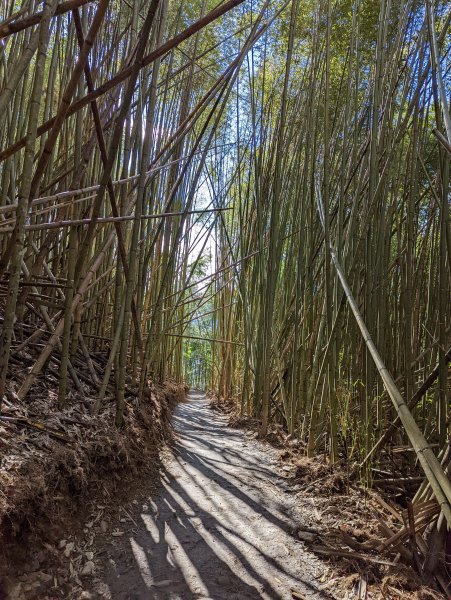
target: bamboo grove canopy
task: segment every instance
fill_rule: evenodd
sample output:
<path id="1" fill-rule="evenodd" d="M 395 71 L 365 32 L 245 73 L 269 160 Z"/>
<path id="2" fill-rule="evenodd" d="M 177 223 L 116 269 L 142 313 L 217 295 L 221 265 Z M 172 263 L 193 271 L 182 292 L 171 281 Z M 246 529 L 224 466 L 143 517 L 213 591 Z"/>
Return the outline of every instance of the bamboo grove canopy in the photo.
<path id="1" fill-rule="evenodd" d="M 449 176 L 451 150 L 449 4 L 438 0 L 321 0 L 137 1 L 101 0 L 17 0 L 0 4 L 0 27 L 0 401 L 13 391 L 21 401 L 31 394 L 51 364 L 58 366 L 58 403 L 64 407 L 70 389 L 86 394 L 76 364 L 88 363 L 96 390 L 91 409 L 98 412 L 105 402 L 116 402 L 116 425 L 123 424 L 126 388 L 132 381 L 141 397 L 148 381 L 189 378 L 239 401 L 242 413 L 258 417 L 262 435 L 274 421 L 303 442 L 307 455 L 325 451 L 332 461 L 345 460 L 368 482 L 388 443 L 411 446 L 426 478 L 416 493 L 415 502 L 435 500 L 439 523 L 451 522 L 449 373 L 451 228 L 449 218 Z M 15 386 L 12 382 L 13 361 L 25 351 L 31 361 Z M 99 375 L 91 361 L 95 352 L 106 354 L 106 369 Z"/>

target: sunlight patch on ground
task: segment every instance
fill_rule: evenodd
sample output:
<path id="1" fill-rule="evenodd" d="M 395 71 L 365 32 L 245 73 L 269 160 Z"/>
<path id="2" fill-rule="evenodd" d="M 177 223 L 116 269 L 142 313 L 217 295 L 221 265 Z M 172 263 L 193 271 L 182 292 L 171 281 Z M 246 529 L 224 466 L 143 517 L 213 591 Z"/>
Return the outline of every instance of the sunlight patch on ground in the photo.
<path id="1" fill-rule="evenodd" d="M 203 581 L 196 567 L 190 559 L 171 528 L 166 524 L 165 540 L 171 550 L 176 563 L 183 575 L 191 591 L 196 594 L 201 594 L 205 596 L 209 595 L 208 590 Z"/>
<path id="2" fill-rule="evenodd" d="M 143 513 L 145 514 L 141 514 L 141 517 L 154 543 L 158 544 L 160 540 L 160 533 L 158 527 L 155 522 L 153 518 L 148 514 Z"/>
<path id="3" fill-rule="evenodd" d="M 139 569 L 142 578 L 147 588 L 151 588 L 154 582 L 146 554 L 142 547 L 131 537 L 129 541 L 131 546 L 134 557 Z"/>

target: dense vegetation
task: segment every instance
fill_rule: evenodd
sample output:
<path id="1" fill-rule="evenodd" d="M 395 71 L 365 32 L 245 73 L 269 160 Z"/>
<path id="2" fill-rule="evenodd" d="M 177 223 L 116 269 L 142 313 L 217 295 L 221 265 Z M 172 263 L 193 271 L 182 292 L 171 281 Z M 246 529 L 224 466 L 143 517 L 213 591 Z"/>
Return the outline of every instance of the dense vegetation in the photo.
<path id="1" fill-rule="evenodd" d="M 215 389 L 222 398 L 236 398 L 242 413 L 258 418 L 262 436 L 276 423 L 302 442 L 306 454 L 326 453 L 332 462 L 344 461 L 369 484 L 382 465 L 395 478 L 408 480 L 420 463 L 425 479 L 418 489 L 408 488 L 417 506 L 428 501 L 428 523 L 435 522 L 440 537 L 451 522 L 449 374 L 451 242 L 449 195 L 451 143 L 449 33 L 451 10 L 442 0 L 345 0 L 193 2 L 89 0 L 4 1 L 0 7 L 0 286 L 1 296 L 0 399 L 14 388 L 20 401 L 28 396 L 53 360 L 59 375 L 58 404 L 63 407 L 72 388 L 84 393 L 76 365 L 99 351 L 108 357 L 92 410 L 101 410 L 108 386 L 115 385 L 116 425 L 123 425 L 126 383 L 133 381 L 142 395 L 148 380 L 187 379 L 190 385 Z M 16 375 L 14 357 L 25 351 L 33 358 L 29 371 Z M 415 450 L 395 461 L 387 445 Z"/>

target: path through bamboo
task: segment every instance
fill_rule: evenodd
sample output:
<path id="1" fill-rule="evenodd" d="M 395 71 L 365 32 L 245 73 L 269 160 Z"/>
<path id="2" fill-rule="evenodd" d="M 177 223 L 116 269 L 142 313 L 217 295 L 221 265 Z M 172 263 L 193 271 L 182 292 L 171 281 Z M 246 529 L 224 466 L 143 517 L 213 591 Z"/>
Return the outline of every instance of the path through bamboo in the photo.
<path id="1" fill-rule="evenodd" d="M 186 402 L 177 407 L 174 418 L 176 441 L 173 454 L 165 460 L 161 488 L 132 515 L 136 524 L 119 537 L 104 536 L 92 549 L 102 557 L 96 568 L 97 576 L 113 593 L 115 600 L 137 599 L 198 598 L 226 598 L 230 600 L 293 599 L 292 589 L 305 598 L 316 600 L 329 600 L 333 596 L 321 591 L 320 579 L 325 566 L 291 534 L 294 523 L 300 524 L 293 495 L 283 491 L 287 484 L 278 471 L 276 450 L 255 440 L 244 431 L 227 427 L 227 418 L 211 410 L 204 395 L 193 391 Z M 120 530 L 124 532 L 124 523 L 117 523 Z M 112 531 L 117 524 L 111 523 Z"/>

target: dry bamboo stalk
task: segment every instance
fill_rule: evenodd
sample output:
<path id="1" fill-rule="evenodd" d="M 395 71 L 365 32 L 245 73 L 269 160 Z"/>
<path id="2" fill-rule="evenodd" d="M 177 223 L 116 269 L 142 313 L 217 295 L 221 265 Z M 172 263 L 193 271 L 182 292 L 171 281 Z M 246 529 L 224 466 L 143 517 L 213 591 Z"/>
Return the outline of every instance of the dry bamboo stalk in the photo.
<path id="1" fill-rule="evenodd" d="M 204 17 L 164 44 L 159 48 L 143 58 L 140 63 L 141 69 L 151 64 L 158 59 L 212 22 L 243 2 L 245 0 L 230 0 L 214 9 Z M 73 103 L 67 108 L 66 117 L 70 116 L 91 102 L 128 79 L 132 74 L 132 67 L 127 67 L 109 81 L 105 83 L 90 94 L 88 94 L 81 99 Z M 0 162 L 4 160 L 22 148 L 25 144 L 25 140 L 21 139 L 12 146 L 0 152 Z M 53 127 L 56 117 L 54 117 L 39 127 L 37 131 L 38 137 Z"/>
<path id="2" fill-rule="evenodd" d="M 162 219 L 184 215 L 201 214 L 231 210 L 231 208 L 217 208 L 213 209 L 203 209 L 180 212 L 159 213 L 148 215 L 140 215 L 138 218 L 132 215 L 112 217 L 98 217 L 82 219 L 63 220 L 33 225 L 25 225 L 25 231 L 37 231 L 51 229 L 60 229 L 66 227 L 75 227 L 81 225 L 88 225 L 92 223 L 100 224 L 117 223 L 137 220 Z M 0 228 L 0 234 L 12 232 L 14 228 Z"/>
<path id="3" fill-rule="evenodd" d="M 16 33 L 39 23 L 43 17 L 43 11 L 41 11 L 23 18 L 19 20 L 15 20 L 4 24 L 0 24 L 0 39 Z M 57 16 L 63 14 L 93 1 L 91 0 L 67 0 L 60 3 L 53 16 Z"/>

